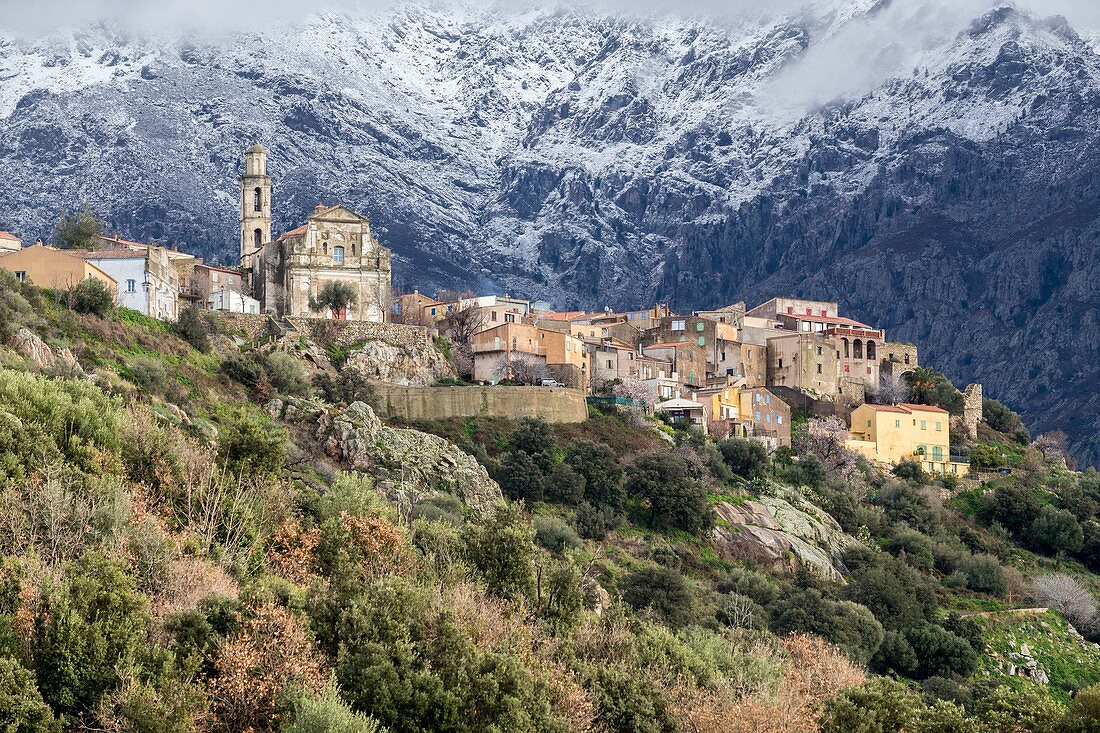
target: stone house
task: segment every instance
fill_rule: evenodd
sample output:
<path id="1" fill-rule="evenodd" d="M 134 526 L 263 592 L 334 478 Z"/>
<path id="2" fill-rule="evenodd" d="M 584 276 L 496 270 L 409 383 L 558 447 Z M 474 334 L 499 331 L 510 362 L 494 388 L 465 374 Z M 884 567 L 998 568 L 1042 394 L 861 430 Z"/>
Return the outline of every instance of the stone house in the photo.
<path id="1" fill-rule="evenodd" d="M 214 307 L 209 305 L 212 299 L 217 300 L 219 304 L 243 302 L 245 298 L 252 300 L 245 294 L 247 289 L 244 275 L 238 270 L 198 262 L 192 268 L 185 287 L 189 296 L 204 307 Z M 252 312 L 250 309 L 238 312 Z M 228 310 L 229 308 L 214 308 Z"/>
<path id="2" fill-rule="evenodd" d="M 812 333 L 800 332 L 769 338 L 767 344 L 767 386 L 777 386 L 790 388 L 815 396 L 829 398 L 839 395 L 840 373 L 837 351 L 832 341 L 823 335 Z"/>
<path id="3" fill-rule="evenodd" d="M 769 300 L 747 311 L 746 315 L 776 320 L 780 315 L 812 317 L 816 316 L 825 318 L 838 316 L 838 303 L 830 301 L 823 301 L 783 297 L 777 297 Z"/>
<path id="4" fill-rule="evenodd" d="M 110 288 L 112 292 L 117 292 L 118 282 L 104 270 L 73 251 L 60 249 L 39 243 L 32 246 L 9 252 L 0 251 L 0 267 L 10 271 L 21 281 L 31 283 L 37 286 L 57 290 L 69 290 L 84 279 L 97 278 Z"/>
<path id="5" fill-rule="evenodd" d="M 746 387 L 739 379 L 736 384 L 693 391 L 692 398 L 703 403 L 706 409 L 709 434 L 716 438 L 735 437 L 760 440 L 772 450 L 791 444 L 791 408 L 788 404 L 765 388 Z"/>
<path id="6" fill-rule="evenodd" d="M 587 383 L 587 356 L 584 342 L 565 333 L 524 323 L 513 322 L 504 324 L 476 333 L 473 338 L 472 349 L 474 359 L 473 376 L 476 381 L 495 383 L 502 378 L 509 360 L 519 355 L 526 355 L 543 365 L 548 375 L 569 387 L 584 388 Z"/>
<path id="7" fill-rule="evenodd" d="M 744 301 L 729 305 L 713 310 L 701 310 L 693 312 L 695 316 L 721 323 L 729 324 L 736 327 L 739 326 L 746 313 L 746 306 Z"/>
<path id="8" fill-rule="evenodd" d="M 667 363 L 671 365 L 671 371 L 680 386 L 700 387 L 705 386 L 708 363 L 705 349 L 692 342 L 684 341 L 672 341 L 649 344 L 641 347 L 642 355 Z"/>
<path id="9" fill-rule="evenodd" d="M 584 343 L 588 359 L 588 371 L 590 387 L 594 390 L 599 389 L 610 381 L 640 376 L 639 357 L 635 348 L 627 344 L 609 338 L 595 341 L 585 339 Z"/>
<path id="10" fill-rule="evenodd" d="M 570 331 L 573 336 L 588 341 L 599 341 L 610 339 L 635 347 L 642 341 L 642 332 L 621 318 L 616 317 L 607 319 L 596 319 L 587 323 L 581 322 L 570 322 Z"/>

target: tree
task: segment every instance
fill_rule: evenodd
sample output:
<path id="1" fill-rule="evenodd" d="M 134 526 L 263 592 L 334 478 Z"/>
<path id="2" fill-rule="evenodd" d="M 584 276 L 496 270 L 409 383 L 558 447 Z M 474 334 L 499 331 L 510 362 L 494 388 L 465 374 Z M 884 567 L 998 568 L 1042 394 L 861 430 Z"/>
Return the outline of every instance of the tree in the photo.
<path id="1" fill-rule="evenodd" d="M 330 310 L 334 319 L 343 320 L 346 309 L 357 303 L 357 291 L 354 285 L 341 281 L 330 281 L 322 285 L 315 298 L 311 297 L 309 302 L 310 310 L 319 311 L 326 309 Z"/>
<path id="2" fill-rule="evenodd" d="M 1017 484 L 999 487 L 993 491 L 982 496 L 977 516 L 985 524 L 999 523 L 1010 531 L 1018 534 L 1031 525 L 1038 516 L 1040 506 L 1033 490 Z"/>
<path id="3" fill-rule="evenodd" d="M 658 397 L 654 389 L 637 377 L 629 375 L 620 379 L 618 383 L 613 385 L 612 392 L 614 396 L 630 399 L 647 411 L 652 409 L 658 403 Z"/>
<path id="4" fill-rule="evenodd" d="M 652 611 L 670 626 L 677 628 L 688 624 L 692 617 L 692 596 L 682 575 L 674 569 L 659 566 L 643 568 L 628 575 L 622 582 L 622 596 L 624 601 L 637 611 Z"/>
<path id="5" fill-rule="evenodd" d="M 587 441 L 580 441 L 570 446 L 566 453 L 566 462 L 584 478 L 584 499 L 595 507 L 607 507 L 618 512 L 625 504 L 626 496 L 623 486 L 623 472 L 613 451 L 607 446 Z"/>
<path id="6" fill-rule="evenodd" d="M 815 418 L 808 421 L 804 429 L 797 434 L 795 441 L 795 449 L 800 456 L 814 456 L 821 460 L 827 470 L 845 473 L 856 467 L 856 454 L 846 448 L 850 430 L 841 418 L 834 416 L 824 418 Z"/>
<path id="7" fill-rule="evenodd" d="M 1095 599 L 1084 584 L 1071 576 L 1059 573 L 1042 575 L 1033 582 L 1035 594 L 1040 603 L 1059 612 L 1082 634 L 1087 634 L 1095 630 L 1100 623 L 1100 616 Z"/>
<path id="8" fill-rule="evenodd" d="M 977 654 L 966 640 L 940 626 L 927 623 L 905 630 L 904 634 L 906 639 L 915 652 L 918 663 L 914 675 L 920 679 L 936 676 L 951 677 L 954 673 L 966 677 L 973 671 L 977 664 Z"/>
<path id="9" fill-rule="evenodd" d="M 105 233 L 105 225 L 88 203 L 83 203 L 76 212 L 63 212 L 59 218 L 55 234 L 55 241 L 59 247 L 67 249 L 80 249 L 91 250 L 98 249 L 100 245 L 100 239 Z"/>
<path id="10" fill-rule="evenodd" d="M 82 281 L 69 291 L 69 301 L 71 309 L 78 313 L 95 315 L 103 318 L 114 309 L 116 300 L 114 292 L 103 282 L 97 278 L 90 278 Z"/>
<path id="11" fill-rule="evenodd" d="M 1062 552 L 1075 553 L 1083 548 L 1083 531 L 1079 523 L 1071 512 L 1044 504 L 1040 509 L 1038 515 L 1027 530 L 1027 539 L 1036 549 L 1049 554 L 1056 554 Z"/>
<path id="12" fill-rule="evenodd" d="M 926 367 L 919 367 L 907 375 L 911 392 L 911 399 L 918 404 L 932 405 L 940 407 L 955 415 L 963 414 L 964 400 L 962 395 L 951 383 L 944 374 Z"/>
<path id="13" fill-rule="evenodd" d="M 880 404 L 894 404 L 908 402 L 911 397 L 911 388 L 905 376 L 883 371 L 880 376 L 879 384 L 872 389 L 869 394 L 873 401 Z"/>
<path id="14" fill-rule="evenodd" d="M 487 328 L 485 312 L 476 302 L 476 295 L 469 291 L 458 292 L 440 291 L 437 295 L 437 300 L 448 304 L 449 311 L 440 323 L 440 332 L 451 342 L 456 369 L 461 376 L 468 376 L 472 373 L 473 359 L 473 340 L 476 335 Z"/>
<path id="15" fill-rule="evenodd" d="M 209 351 L 210 345 L 209 337 L 214 330 L 214 326 L 210 314 L 192 303 L 180 311 L 176 322 L 173 327 L 176 333 L 198 351 L 203 352 Z"/>
<path id="16" fill-rule="evenodd" d="M 838 601 L 825 597 L 818 589 L 808 588 L 791 594 L 774 605 L 769 626 L 773 632 L 783 635 L 793 632 L 813 633 L 840 647 L 854 661 L 861 664 L 867 663 L 880 647 L 884 637 L 883 628 L 867 607 L 848 601 Z"/>
<path id="17" fill-rule="evenodd" d="M 661 691 L 646 678 L 620 669 L 603 667 L 597 672 L 593 684 L 595 691 L 596 717 L 601 729 L 613 733 L 676 733 L 679 729 L 675 718 L 669 710 Z"/>
<path id="18" fill-rule="evenodd" d="M 764 475 L 768 461 L 768 454 L 766 448 L 759 441 L 736 438 L 729 438 L 718 443 L 718 449 L 722 456 L 724 461 L 733 473 L 744 478 L 753 478 Z"/>
<path id="19" fill-rule="evenodd" d="M 840 696 L 828 701 L 820 721 L 822 733 L 890 733 L 913 730 L 913 726 L 923 708 L 919 695 L 900 682 L 886 678 L 878 678 L 862 686 L 847 690 Z"/>
<path id="20" fill-rule="evenodd" d="M 9 657 L 0 657 L 0 729 L 8 733 L 55 733 L 61 730 L 50 708 L 43 700 L 37 688 L 33 674 L 21 666 L 16 660 Z"/>
<path id="21" fill-rule="evenodd" d="M 512 599 L 522 596 L 533 597 L 535 589 L 534 541 L 535 532 L 531 522 L 518 506 L 512 505 L 500 508 L 482 525 L 472 524 L 467 526 L 465 541 L 467 558 L 484 579 L 490 592 L 503 598 Z"/>
<path id="22" fill-rule="evenodd" d="M 643 456 L 628 468 L 626 488 L 628 495 L 634 495 L 647 500 L 650 510 L 650 523 L 653 528 L 676 529 L 696 533 L 710 528 L 713 523 L 713 511 L 704 485 L 690 474 L 687 464 L 681 456 L 671 453 L 657 453 Z"/>
<path id="23" fill-rule="evenodd" d="M 1027 443 L 1030 437 L 1018 414 L 1002 403 L 994 399 L 987 398 L 983 400 L 983 419 L 990 428 L 1011 437 L 1021 443 Z"/>
<path id="24" fill-rule="evenodd" d="M 533 355 L 519 352 L 512 352 L 505 358 L 497 368 L 496 375 L 501 381 L 508 381 L 518 385 L 529 386 L 537 386 L 542 380 L 547 378 L 548 373 L 545 361 Z"/>

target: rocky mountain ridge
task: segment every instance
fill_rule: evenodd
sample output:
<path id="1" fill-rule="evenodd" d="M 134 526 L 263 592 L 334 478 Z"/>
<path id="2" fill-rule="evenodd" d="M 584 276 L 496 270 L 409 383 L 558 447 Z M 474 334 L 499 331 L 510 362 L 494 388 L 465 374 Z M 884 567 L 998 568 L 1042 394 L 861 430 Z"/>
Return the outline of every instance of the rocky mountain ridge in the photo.
<path id="1" fill-rule="evenodd" d="M 925 360 L 1021 409 L 1034 430 L 1065 429 L 1083 462 L 1100 463 L 1097 315 L 1100 61 L 1085 29 L 1004 5 L 923 27 L 918 21 L 925 4 L 821 1 L 797 13 L 722 21 L 575 11 L 403 5 L 372 13 L 321 13 L 298 25 L 267 28 L 213 41 L 133 36 L 105 26 L 35 40 L 0 34 L 0 225 L 30 238 L 49 235 L 57 209 L 86 198 L 127 236 L 182 244 L 228 262 L 236 248 L 236 165 L 241 150 L 255 140 L 269 146 L 276 183 L 276 229 L 293 227 L 320 199 L 344 201 L 369 215 L 396 256 L 399 286 L 470 286 L 551 298 L 562 307 L 636 304 L 658 298 L 684 309 L 786 293 L 839 299 L 848 314 L 885 326 L 892 338 L 920 343 Z M 899 29 L 912 26 L 922 43 L 908 45 Z M 860 34 L 883 39 L 879 45 L 853 42 Z"/>

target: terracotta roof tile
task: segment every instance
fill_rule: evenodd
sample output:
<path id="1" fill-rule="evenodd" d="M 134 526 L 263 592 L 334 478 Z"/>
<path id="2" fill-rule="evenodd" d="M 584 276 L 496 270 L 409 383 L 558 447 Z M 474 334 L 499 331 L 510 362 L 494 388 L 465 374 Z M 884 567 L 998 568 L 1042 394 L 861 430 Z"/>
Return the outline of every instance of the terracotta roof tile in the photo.
<path id="1" fill-rule="evenodd" d="M 0 231 L 0 239 L 4 239 L 16 241 L 20 241 L 18 237 L 9 232 L 5 231 Z"/>

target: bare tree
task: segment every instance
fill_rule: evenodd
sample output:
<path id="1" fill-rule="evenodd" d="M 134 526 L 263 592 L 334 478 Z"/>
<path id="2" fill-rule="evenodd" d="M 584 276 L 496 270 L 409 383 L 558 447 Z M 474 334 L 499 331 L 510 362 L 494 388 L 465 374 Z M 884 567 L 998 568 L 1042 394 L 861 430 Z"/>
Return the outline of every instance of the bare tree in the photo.
<path id="1" fill-rule="evenodd" d="M 1068 439 L 1064 432 L 1058 430 L 1039 435 L 1031 445 L 1040 452 L 1047 463 L 1064 468 L 1072 468 L 1073 464 L 1069 451 Z"/>
<path id="2" fill-rule="evenodd" d="M 1057 573 L 1040 576 L 1034 581 L 1034 589 L 1037 599 L 1044 605 L 1059 612 L 1081 633 L 1085 634 L 1100 626 L 1100 620 L 1096 600 L 1083 583 L 1068 575 Z"/>
<path id="3" fill-rule="evenodd" d="M 613 396 L 624 397 L 634 400 L 648 411 L 658 403 L 658 396 L 656 391 L 636 376 L 631 375 L 622 378 L 612 389 Z"/>
<path id="4" fill-rule="evenodd" d="M 508 380 L 521 385 L 537 385 L 547 377 L 547 368 L 544 361 L 526 353 L 512 353 L 504 360 L 497 371 L 498 377 L 503 380 Z"/>
<path id="5" fill-rule="evenodd" d="M 398 312 L 394 314 L 393 322 L 407 325 L 411 325 L 429 327 L 435 325 L 435 320 L 426 314 L 423 307 L 418 306 L 408 310 L 402 309 Z M 402 296 L 398 296 L 394 300 L 399 303 Z"/>
<path id="6" fill-rule="evenodd" d="M 856 454 L 847 448 L 846 442 L 849 436 L 849 429 L 841 418 L 834 416 L 815 418 L 808 421 L 804 429 L 796 436 L 794 448 L 800 456 L 814 455 L 829 469 L 844 474 L 856 468 Z"/>
<path id="7" fill-rule="evenodd" d="M 473 342 L 475 335 L 484 329 L 485 323 L 484 311 L 475 303 L 473 293 L 451 293 L 442 290 L 436 299 L 450 304 L 452 308 L 439 324 L 441 334 L 451 342 L 452 352 L 456 370 L 461 376 L 468 377 L 472 373 L 473 361 Z"/>
<path id="8" fill-rule="evenodd" d="M 867 395 L 875 402 L 881 404 L 894 404 L 906 402 L 910 399 L 911 392 L 909 382 L 901 375 L 890 372 L 881 372 L 879 384 L 872 387 Z"/>

